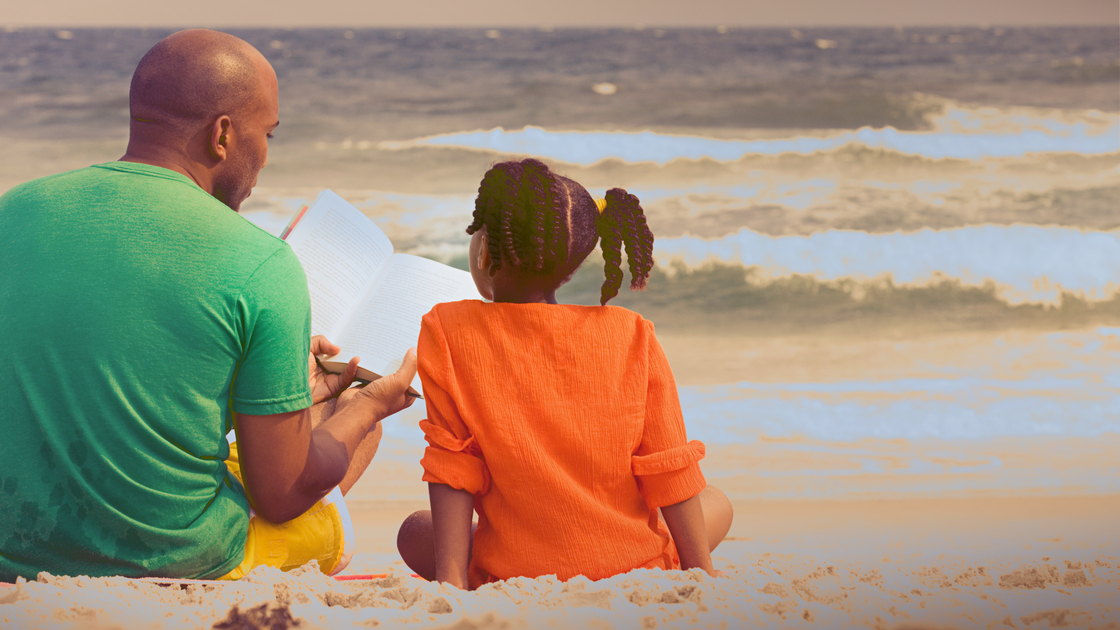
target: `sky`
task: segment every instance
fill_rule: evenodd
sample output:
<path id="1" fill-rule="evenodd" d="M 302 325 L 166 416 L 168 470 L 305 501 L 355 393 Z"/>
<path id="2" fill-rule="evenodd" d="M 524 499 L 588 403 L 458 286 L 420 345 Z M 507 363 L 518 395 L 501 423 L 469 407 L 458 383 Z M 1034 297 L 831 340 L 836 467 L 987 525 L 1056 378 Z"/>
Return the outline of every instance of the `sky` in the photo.
<path id="1" fill-rule="evenodd" d="M 189 2 L 162 0 L 40 0 L 36 2 L 10 2 L 0 16 L 0 27 L 29 26 L 86 27 L 104 26 L 315 27 L 589 27 L 674 26 L 777 27 L 781 26 L 1086 25 L 1109 25 L 1120 28 L 1120 2 L 1116 0 L 604 0 L 567 0 L 560 2 L 521 0 L 415 0 L 387 2 L 356 0 L 195 0 Z"/>

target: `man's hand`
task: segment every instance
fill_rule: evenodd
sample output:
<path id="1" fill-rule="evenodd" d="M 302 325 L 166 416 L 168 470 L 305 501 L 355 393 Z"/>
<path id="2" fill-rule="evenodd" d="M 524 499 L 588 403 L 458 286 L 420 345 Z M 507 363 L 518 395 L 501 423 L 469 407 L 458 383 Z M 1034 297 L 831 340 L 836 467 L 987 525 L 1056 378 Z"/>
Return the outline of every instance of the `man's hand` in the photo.
<path id="1" fill-rule="evenodd" d="M 317 335 L 311 338 L 311 348 L 309 358 L 309 382 L 312 392 L 313 403 L 317 404 L 336 396 L 348 388 L 355 378 L 359 361 L 358 357 L 352 358 L 342 373 L 336 374 L 324 371 L 316 359 L 317 355 L 332 356 L 341 351 L 340 347 L 330 342 L 323 335 Z"/>
<path id="2" fill-rule="evenodd" d="M 382 419 L 411 405 L 415 399 L 406 392 L 416 372 L 415 350 L 409 350 L 397 371 L 364 387 L 347 390 L 337 400 L 333 414 L 313 429 L 310 408 L 299 411 L 262 416 L 238 413 L 235 418 L 239 454 L 250 505 L 265 518 L 275 523 L 284 522 L 299 515 L 347 477 L 354 454 L 361 443 Z M 331 383 L 349 383 L 356 360 L 347 367 L 351 375 L 345 380 L 324 379 L 324 390 L 330 392 Z M 312 348 L 329 352 L 333 346 L 321 338 L 312 342 Z"/>
<path id="3" fill-rule="evenodd" d="M 416 398 L 407 392 L 417 371 L 417 363 L 415 349 L 408 349 L 399 368 L 393 373 L 373 381 L 364 387 L 348 390 L 339 399 L 335 413 L 339 413 L 349 407 L 364 405 L 372 405 L 374 414 L 379 421 L 412 405 Z"/>

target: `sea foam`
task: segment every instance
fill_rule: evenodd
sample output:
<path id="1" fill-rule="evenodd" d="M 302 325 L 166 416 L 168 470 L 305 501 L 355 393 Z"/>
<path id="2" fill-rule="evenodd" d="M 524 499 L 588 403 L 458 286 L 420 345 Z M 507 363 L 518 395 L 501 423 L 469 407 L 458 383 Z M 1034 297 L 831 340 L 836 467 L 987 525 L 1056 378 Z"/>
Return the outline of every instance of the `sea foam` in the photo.
<path id="1" fill-rule="evenodd" d="M 573 164 L 590 165 L 610 158 L 632 163 L 650 162 L 664 164 L 677 159 L 735 161 L 749 155 L 810 154 L 854 145 L 935 159 L 949 158 L 970 160 L 1017 157 L 1038 153 L 1074 153 L 1096 155 L 1120 152 L 1120 116 L 1089 111 L 1073 118 L 1014 112 L 1003 114 L 991 108 L 974 110 L 950 107 L 934 120 L 931 131 L 902 131 L 889 127 L 877 129 L 868 127 L 821 136 L 805 136 L 759 140 L 732 140 L 651 132 L 559 131 L 532 126 L 510 131 L 500 128 L 438 135 L 401 142 L 381 142 L 380 149 L 401 149 L 419 147 L 453 147 L 543 157 Z"/>
<path id="2" fill-rule="evenodd" d="M 768 236 L 745 229 L 722 238 L 706 239 L 688 236 L 657 240 L 654 253 L 663 264 L 677 258 L 692 267 L 711 261 L 756 266 L 774 278 L 798 273 L 826 280 L 845 278 L 868 280 L 886 276 L 900 284 L 921 284 L 946 278 L 958 278 L 966 285 L 981 286 L 994 281 L 1002 297 L 1012 304 L 1027 302 L 1056 303 L 1064 290 L 1091 299 L 1110 299 L 1120 287 L 1120 232 L 1090 232 L 1069 228 L 1019 225 L 1005 226 L 984 225 L 940 230 L 925 229 L 908 233 L 871 234 L 859 231 L 832 230 L 805 236 Z"/>

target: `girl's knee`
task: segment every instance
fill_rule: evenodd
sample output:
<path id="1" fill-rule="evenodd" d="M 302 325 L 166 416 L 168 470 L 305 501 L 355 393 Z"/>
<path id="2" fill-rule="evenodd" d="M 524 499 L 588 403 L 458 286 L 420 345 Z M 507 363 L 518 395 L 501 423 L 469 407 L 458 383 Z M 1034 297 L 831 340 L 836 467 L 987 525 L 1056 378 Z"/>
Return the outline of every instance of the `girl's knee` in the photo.
<path id="1" fill-rule="evenodd" d="M 402 523 L 398 531 L 397 541 L 397 549 L 402 559 L 415 573 L 429 580 L 434 579 L 435 571 L 434 546 L 434 538 L 431 512 L 427 510 L 420 510 L 408 516 Z"/>
<path id="2" fill-rule="evenodd" d="M 430 510 L 420 510 L 409 515 L 402 523 L 398 531 L 397 540 L 398 550 L 413 546 L 417 543 L 432 539 L 432 518 Z"/>
<path id="3" fill-rule="evenodd" d="M 733 521 L 734 513 L 733 507 L 727 496 L 719 488 L 709 485 L 699 494 L 708 532 L 710 550 L 714 550 L 726 537 Z"/>

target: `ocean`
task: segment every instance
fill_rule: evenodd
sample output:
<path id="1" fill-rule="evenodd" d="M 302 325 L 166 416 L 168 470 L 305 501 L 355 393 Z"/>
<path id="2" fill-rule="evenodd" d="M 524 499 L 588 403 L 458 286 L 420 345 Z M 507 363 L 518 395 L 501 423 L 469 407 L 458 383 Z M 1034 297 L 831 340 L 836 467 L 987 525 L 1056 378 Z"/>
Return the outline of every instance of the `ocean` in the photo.
<path id="1" fill-rule="evenodd" d="M 1120 30 L 1101 28 L 588 29 L 232 30 L 264 52 L 278 72 L 282 118 L 258 185 L 242 210 L 244 217 L 277 234 L 298 207 L 329 187 L 377 221 L 400 250 L 463 266 L 469 218 L 478 181 L 492 162 L 521 155 L 539 155 L 598 195 L 618 185 L 641 197 L 655 236 L 658 265 L 646 293 L 623 293 L 612 302 L 641 312 L 654 322 L 673 364 L 690 434 L 709 443 L 709 479 L 722 479 L 734 498 L 1104 495 L 1120 489 L 1120 137 Z M 169 31 L 132 29 L 8 29 L 0 33 L 0 191 L 35 177 L 118 158 L 126 147 L 128 81 L 138 58 Z M 385 491 L 394 497 L 419 497 L 420 408 L 388 420 L 380 459 L 416 469 L 416 483 Z M 560 294 L 561 301 L 596 304 L 602 269 L 593 257 Z"/>

